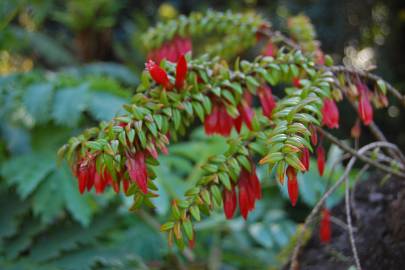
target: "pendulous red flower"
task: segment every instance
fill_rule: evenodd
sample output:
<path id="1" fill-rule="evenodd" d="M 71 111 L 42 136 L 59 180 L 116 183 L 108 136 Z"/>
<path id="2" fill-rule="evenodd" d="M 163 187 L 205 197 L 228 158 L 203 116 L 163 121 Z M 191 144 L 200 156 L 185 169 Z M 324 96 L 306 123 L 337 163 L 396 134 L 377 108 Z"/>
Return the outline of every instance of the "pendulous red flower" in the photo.
<path id="1" fill-rule="evenodd" d="M 287 184 L 288 190 L 288 194 L 292 205 L 294 208 L 296 204 L 298 199 L 299 193 L 298 183 L 297 178 L 297 174 L 296 169 L 291 166 L 288 166 L 286 172 L 288 180 Z"/>
<path id="2" fill-rule="evenodd" d="M 252 123 L 253 111 L 249 104 L 249 99 L 245 100 L 242 100 L 238 106 L 239 116 L 234 119 L 227 111 L 225 105 L 218 101 L 213 100 L 213 106 L 212 110 L 210 114 L 205 117 L 204 124 L 205 132 L 207 135 L 218 134 L 226 137 L 230 135 L 233 126 L 239 133 L 244 122 L 249 129 L 253 128 L 252 127 Z"/>
<path id="3" fill-rule="evenodd" d="M 324 149 L 322 145 L 319 145 L 317 149 L 317 161 L 318 171 L 321 177 L 323 175 L 325 166 L 325 153 Z"/>
<path id="4" fill-rule="evenodd" d="M 368 90 L 366 85 L 360 83 L 356 86 L 359 92 L 358 111 L 358 112 L 361 119 L 364 125 L 369 125 L 373 120 L 373 110 L 369 97 L 369 90 Z"/>
<path id="5" fill-rule="evenodd" d="M 305 171 L 308 171 L 309 170 L 310 162 L 310 154 L 308 148 L 303 148 L 302 151 L 300 160 L 303 165 L 304 165 L 305 169 Z"/>
<path id="6" fill-rule="evenodd" d="M 339 126 L 339 112 L 335 102 L 331 99 L 325 99 L 324 102 L 323 106 L 321 110 L 322 114 L 322 124 L 325 125 L 330 128 L 338 128 Z"/>
<path id="7" fill-rule="evenodd" d="M 132 181 L 136 183 L 141 191 L 145 194 L 147 194 L 148 190 L 148 186 L 147 188 L 148 182 L 148 178 L 146 165 L 145 160 L 145 155 L 142 151 L 138 151 L 134 154 L 127 153 L 126 158 L 127 158 L 126 165 L 129 175 Z"/>
<path id="8" fill-rule="evenodd" d="M 300 83 L 300 78 L 296 77 L 295 76 L 292 80 L 292 82 L 293 86 L 297 88 L 301 88 L 302 86 L 301 81 Z"/>
<path id="9" fill-rule="evenodd" d="M 244 219 L 247 219 L 248 213 L 254 209 L 256 200 L 261 198 L 262 194 L 261 193 L 261 186 L 257 176 L 255 168 L 252 165 L 252 171 L 248 172 L 246 169 L 242 169 L 238 180 L 239 198 L 239 207 L 242 215 Z"/>
<path id="10" fill-rule="evenodd" d="M 272 94 L 271 88 L 265 85 L 263 86 L 261 86 L 258 90 L 258 95 L 261 103 L 263 114 L 264 115 L 268 117 L 270 120 L 272 112 L 276 105 L 276 103 Z"/>
<path id="11" fill-rule="evenodd" d="M 323 207 L 321 215 L 320 228 L 320 239 L 322 243 L 329 243 L 331 240 L 331 230 L 330 213 L 328 209 Z"/>
<path id="12" fill-rule="evenodd" d="M 179 89 L 183 88 L 184 82 L 188 71 L 187 62 L 184 55 L 181 55 L 178 60 L 177 63 L 176 70 L 176 74 L 175 85 L 177 89 Z"/>
<path id="13" fill-rule="evenodd" d="M 233 216 L 235 212 L 237 206 L 237 202 L 236 191 L 234 186 L 232 186 L 232 190 L 224 189 L 222 196 L 223 196 L 223 206 L 225 215 L 227 219 L 232 219 Z"/>
<path id="14" fill-rule="evenodd" d="M 79 186 L 79 192 L 82 194 L 85 190 L 90 191 L 94 187 L 97 194 L 104 192 L 107 186 L 111 186 L 117 194 L 120 190 L 120 183 L 123 182 L 123 190 L 126 192 L 129 186 L 129 181 L 123 177 L 122 173 L 118 171 L 118 179 L 115 181 L 106 167 L 102 168 L 100 173 L 96 170 L 95 161 L 94 157 L 90 156 L 90 157 L 82 159 L 76 166 L 75 176 L 77 177 Z"/>
<path id="15" fill-rule="evenodd" d="M 192 44 L 190 39 L 188 38 L 184 38 L 176 36 L 172 40 L 165 43 L 160 47 L 154 50 L 153 50 L 148 54 L 147 59 L 150 59 L 154 61 L 159 64 L 163 59 L 166 59 L 171 62 L 175 62 L 178 61 L 178 60 L 181 55 L 184 55 L 189 52 L 192 48 Z"/>
<path id="16" fill-rule="evenodd" d="M 318 140 L 318 136 L 316 128 L 312 123 L 311 125 L 310 123 L 309 128 L 311 135 L 311 137 L 310 137 L 312 145 L 315 146 L 317 145 Z"/>
<path id="17" fill-rule="evenodd" d="M 273 56 L 273 57 L 275 56 L 277 51 L 277 48 L 270 40 L 265 46 L 262 51 L 261 54 L 265 56 Z"/>
<path id="18" fill-rule="evenodd" d="M 254 115 L 254 113 L 252 107 L 251 108 L 252 102 L 252 96 L 249 92 L 245 92 L 243 96 L 243 99 L 238 106 L 238 108 L 239 116 L 235 119 L 234 120 L 234 125 L 239 134 L 240 133 L 242 126 L 243 123 L 245 123 L 249 130 L 252 130 L 252 119 Z"/>
<path id="19" fill-rule="evenodd" d="M 151 60 L 149 60 L 145 65 L 147 70 L 148 70 L 152 78 L 157 84 L 161 85 L 165 88 L 169 89 L 172 87 L 170 83 L 169 79 L 165 70 L 164 70 L 153 61 Z"/>

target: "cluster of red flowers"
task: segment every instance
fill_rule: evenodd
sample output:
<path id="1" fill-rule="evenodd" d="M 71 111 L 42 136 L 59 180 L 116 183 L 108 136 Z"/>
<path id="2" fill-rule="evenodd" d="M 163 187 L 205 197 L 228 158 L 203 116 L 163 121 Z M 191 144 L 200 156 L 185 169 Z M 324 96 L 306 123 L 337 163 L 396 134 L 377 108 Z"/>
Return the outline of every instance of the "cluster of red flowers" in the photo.
<path id="1" fill-rule="evenodd" d="M 101 193 L 105 191 L 105 187 L 111 185 L 117 194 L 120 190 L 120 184 L 122 181 L 123 189 L 126 193 L 130 184 L 129 180 L 119 175 L 118 176 L 120 179 L 116 181 L 114 180 L 108 170 L 105 167 L 102 173 L 97 172 L 94 158 L 90 157 L 87 159 L 83 159 L 76 165 L 76 169 L 74 173 L 78 180 L 79 192 L 82 194 L 85 190 L 90 191 L 94 186 L 96 193 Z"/>
<path id="2" fill-rule="evenodd" d="M 151 60 L 159 64 L 163 59 L 166 59 L 171 62 L 176 62 L 181 56 L 186 54 L 187 53 L 192 50 L 192 44 L 191 39 L 187 38 L 184 38 L 176 36 L 172 40 L 165 43 L 160 47 L 159 48 L 152 51 L 148 53 L 147 59 Z"/>
<path id="3" fill-rule="evenodd" d="M 145 64 L 146 68 L 149 72 L 153 80 L 158 84 L 164 87 L 165 89 L 170 90 L 175 86 L 178 90 L 179 89 L 183 88 L 186 77 L 188 71 L 187 62 L 184 55 L 181 55 L 177 61 L 175 82 L 174 86 L 170 81 L 170 80 L 165 70 L 155 63 L 154 61 L 150 60 Z"/>
<path id="4" fill-rule="evenodd" d="M 86 190 L 90 191 L 94 185 L 96 193 L 102 193 L 107 186 L 111 185 L 116 193 L 120 192 L 120 184 L 122 183 L 123 190 L 126 194 L 131 182 L 137 184 L 139 190 L 145 194 L 148 194 L 148 175 L 147 170 L 146 159 L 149 155 L 155 159 L 159 158 L 156 148 L 157 147 L 165 154 L 167 154 L 167 149 L 165 145 L 157 145 L 153 144 L 145 150 L 141 150 L 137 149 L 135 153 L 126 152 L 126 161 L 125 165 L 128 176 L 122 171 L 118 171 L 116 175 L 117 179 L 113 179 L 112 175 L 106 167 L 103 168 L 101 173 L 96 170 L 95 159 L 90 153 L 87 158 L 83 159 L 77 163 L 74 173 L 78 180 L 80 194 Z"/>
<path id="5" fill-rule="evenodd" d="M 224 189 L 223 194 L 223 202 L 224 212 L 227 219 L 231 219 L 236 211 L 237 203 L 237 194 L 236 187 L 238 190 L 238 199 L 240 211 L 244 219 L 247 219 L 248 213 L 254 209 L 256 200 L 260 199 L 262 195 L 261 190 L 261 186 L 254 167 L 252 166 L 251 172 L 247 171 L 246 169 L 242 169 L 236 186 L 233 185 L 231 190 Z"/>
<path id="6" fill-rule="evenodd" d="M 238 107 L 239 117 L 234 118 L 226 111 L 226 106 L 214 97 L 212 99 L 213 106 L 212 111 L 205 119 L 204 124 L 206 134 L 210 135 L 215 134 L 219 134 L 223 136 L 229 136 L 233 128 L 240 132 L 243 122 L 250 129 L 252 129 L 252 120 L 254 113 L 252 107 L 252 96 L 249 92 L 245 92 L 241 101 Z M 276 103 L 272 94 L 270 86 L 263 86 L 258 89 L 258 94 L 262 107 L 263 114 L 271 119 L 271 115 Z"/>

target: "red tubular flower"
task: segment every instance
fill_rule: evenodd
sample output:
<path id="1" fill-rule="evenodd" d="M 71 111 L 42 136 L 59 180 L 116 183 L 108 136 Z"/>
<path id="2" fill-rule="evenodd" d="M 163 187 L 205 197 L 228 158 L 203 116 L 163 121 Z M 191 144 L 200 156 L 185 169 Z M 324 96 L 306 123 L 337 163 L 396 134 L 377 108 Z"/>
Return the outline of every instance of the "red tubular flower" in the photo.
<path id="1" fill-rule="evenodd" d="M 317 163 L 318 169 L 320 176 L 322 176 L 324 172 L 325 164 L 325 153 L 324 149 L 322 145 L 319 145 L 317 149 Z"/>
<path id="2" fill-rule="evenodd" d="M 254 209 L 256 200 L 261 198 L 262 194 L 261 193 L 261 186 L 258 177 L 257 177 L 255 168 L 252 165 L 252 171 L 250 172 L 242 168 L 239 178 L 238 182 L 239 194 L 239 206 L 242 216 L 246 219 L 250 211 Z"/>
<path id="3" fill-rule="evenodd" d="M 276 54 L 277 48 L 270 40 L 263 49 L 262 51 L 262 55 L 267 56 L 275 56 Z"/>
<path id="4" fill-rule="evenodd" d="M 154 61 L 150 60 L 145 64 L 147 70 L 148 70 L 152 78 L 156 83 L 161 85 L 165 88 L 170 89 L 171 87 L 169 79 L 165 70 L 164 70 L 155 63 Z"/>
<path id="5" fill-rule="evenodd" d="M 89 169 L 87 164 L 86 161 L 83 161 L 76 165 L 77 166 L 76 173 L 75 173 L 78 180 L 78 183 L 79 191 L 82 195 L 85 190 L 88 182 L 89 176 Z"/>
<path id="6" fill-rule="evenodd" d="M 322 124 L 325 125 L 330 128 L 338 128 L 339 126 L 339 112 L 335 102 L 331 99 L 325 99 L 324 102 L 323 106 L 321 110 L 322 114 Z"/>
<path id="7" fill-rule="evenodd" d="M 126 194 L 128 190 L 130 185 L 130 181 L 128 179 L 124 179 L 123 182 L 123 189 L 125 194 Z"/>
<path id="8" fill-rule="evenodd" d="M 234 120 L 228 113 L 224 105 L 221 104 L 217 102 L 213 104 L 213 108 L 211 114 L 207 115 L 204 122 L 205 131 L 207 135 L 218 134 L 222 135 L 223 136 L 229 136 L 234 125 Z"/>
<path id="9" fill-rule="evenodd" d="M 292 80 L 292 82 L 293 86 L 297 88 L 301 88 L 302 86 L 302 85 L 299 78 L 298 77 L 294 77 Z"/>
<path id="10" fill-rule="evenodd" d="M 269 118 L 271 118 L 271 116 L 272 112 L 276 105 L 276 103 L 273 97 L 271 90 L 271 88 L 267 86 L 262 86 L 258 89 L 258 93 L 259 97 L 262 107 L 263 114 Z"/>
<path id="11" fill-rule="evenodd" d="M 88 163 L 88 177 L 89 175 L 87 182 L 87 186 L 86 184 L 87 191 L 90 191 L 92 188 L 93 187 L 96 173 L 96 168 L 94 159 L 90 159 Z"/>
<path id="12" fill-rule="evenodd" d="M 252 130 L 252 120 L 254 113 L 251 107 L 252 101 L 252 97 L 250 93 L 249 92 L 245 92 L 244 94 L 244 98 L 238 106 L 239 115 L 235 120 L 234 118 L 234 123 L 236 130 L 240 133 L 242 125 L 242 123 L 245 123 L 249 130 Z"/>
<path id="13" fill-rule="evenodd" d="M 312 145 L 315 146 L 316 146 L 318 141 L 318 137 L 316 128 L 312 123 L 311 125 L 310 123 L 309 128 L 311 135 L 311 137 L 310 137 Z"/>
<path id="14" fill-rule="evenodd" d="M 300 160 L 303 165 L 304 165 L 305 169 L 305 171 L 308 171 L 309 170 L 310 162 L 310 154 L 308 148 L 303 148 L 301 155 L 301 156 Z"/>
<path id="15" fill-rule="evenodd" d="M 148 178 L 146 165 L 145 162 L 145 156 L 143 152 L 141 151 L 137 151 L 134 155 L 128 154 L 127 155 L 126 167 L 127 167 L 131 180 L 136 183 L 141 191 L 145 194 L 147 194 L 148 190 L 147 185 Z"/>
<path id="16" fill-rule="evenodd" d="M 331 230 L 330 213 L 328 209 L 327 208 L 323 208 L 321 216 L 320 227 L 320 239 L 322 243 L 329 243 L 331 240 Z"/>
<path id="17" fill-rule="evenodd" d="M 232 190 L 224 189 L 223 194 L 223 206 L 225 215 L 227 219 L 232 219 L 233 216 L 236 209 L 237 203 L 236 192 L 234 187 L 233 185 Z"/>
<path id="18" fill-rule="evenodd" d="M 219 107 L 214 104 L 212 110 L 211 114 L 207 115 L 204 122 L 205 133 L 208 135 L 211 135 L 217 133 L 217 125 L 219 117 Z"/>
<path id="19" fill-rule="evenodd" d="M 292 205 L 294 208 L 296 204 L 298 199 L 299 193 L 298 183 L 297 178 L 297 174 L 296 170 L 292 166 L 288 166 L 286 172 L 288 180 L 288 194 Z"/>
<path id="20" fill-rule="evenodd" d="M 111 184 L 115 192 L 115 193 L 119 193 L 120 191 L 120 182 L 118 181 L 112 181 Z"/>
<path id="21" fill-rule="evenodd" d="M 188 69 L 186 60 L 184 55 L 181 55 L 178 60 L 177 62 L 176 71 L 176 76 L 175 85 L 177 89 L 181 89 L 183 87 L 186 76 Z"/>
<path id="22" fill-rule="evenodd" d="M 373 120 L 373 109 L 369 99 L 369 95 L 367 87 L 363 84 L 358 84 L 357 87 L 359 91 L 358 112 L 361 119 L 364 125 L 369 125 Z"/>
<path id="23" fill-rule="evenodd" d="M 195 245 L 195 233 L 193 238 L 194 239 L 192 239 L 188 241 L 189 245 L 190 250 L 191 249 L 194 249 Z"/>
<path id="24" fill-rule="evenodd" d="M 192 47 L 191 39 L 187 38 L 182 38 L 177 36 L 172 39 L 172 40 L 165 43 L 159 48 L 153 50 L 148 54 L 147 59 L 150 59 L 154 61 L 159 64 L 163 59 L 166 59 L 171 62 L 177 62 L 180 56 L 185 54 L 190 51 L 191 51 Z"/>
<path id="25" fill-rule="evenodd" d="M 239 176 L 241 177 L 240 178 L 238 182 L 239 194 L 239 207 L 242 215 L 244 219 L 247 219 L 248 213 L 251 208 L 251 200 L 249 197 L 249 185 L 248 178 Z"/>
<path id="26" fill-rule="evenodd" d="M 97 172 L 95 173 L 94 184 L 95 190 L 97 194 L 102 193 L 103 193 L 111 177 L 109 173 L 106 170 L 102 173 L 104 174 L 101 174 Z"/>
<path id="27" fill-rule="evenodd" d="M 223 136 L 228 137 L 230 134 L 234 124 L 234 120 L 228 113 L 224 105 L 219 108 L 219 117 L 216 128 L 219 134 Z"/>

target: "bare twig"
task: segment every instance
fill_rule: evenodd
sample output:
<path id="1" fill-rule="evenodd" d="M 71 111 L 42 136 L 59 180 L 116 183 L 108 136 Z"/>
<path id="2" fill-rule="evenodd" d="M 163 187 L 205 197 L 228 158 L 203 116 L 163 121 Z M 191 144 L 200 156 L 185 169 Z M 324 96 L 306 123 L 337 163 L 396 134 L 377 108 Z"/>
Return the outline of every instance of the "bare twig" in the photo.
<path id="1" fill-rule="evenodd" d="M 394 170 L 389 167 L 386 166 L 361 154 L 352 148 L 343 143 L 338 139 L 324 129 L 318 127 L 317 129 L 322 135 L 333 143 L 337 145 L 338 147 L 356 157 L 364 162 L 369 164 L 383 171 L 388 173 L 393 174 L 402 178 L 405 178 L 405 173 Z M 387 144 L 391 145 L 391 149 L 399 150 L 396 145 L 386 142 Z"/>
<path id="2" fill-rule="evenodd" d="M 345 179 L 345 201 L 346 215 L 347 221 L 346 221 L 348 228 L 349 236 L 353 255 L 356 265 L 357 270 L 361 270 L 361 266 L 360 261 L 359 259 L 354 237 L 353 230 L 351 215 L 350 210 L 350 202 L 349 183 L 349 179 L 348 175 Z"/>
<path id="3" fill-rule="evenodd" d="M 301 246 L 304 233 L 309 225 L 313 220 L 315 216 L 323 206 L 326 200 L 344 181 L 350 172 L 352 168 L 358 157 L 371 149 L 381 147 L 393 148 L 397 146 L 390 143 L 384 142 L 374 142 L 360 148 L 358 152 L 352 157 L 346 167 L 345 171 L 335 184 L 327 191 L 325 193 L 315 206 L 307 217 L 301 230 L 298 235 L 297 242 L 292 255 L 291 259 L 290 270 L 298 270 L 298 254 Z"/>
<path id="4" fill-rule="evenodd" d="M 389 92 L 395 97 L 399 100 L 402 106 L 405 107 L 405 97 L 400 91 L 384 80 L 379 76 L 371 73 L 356 69 L 344 66 L 334 66 L 325 68 L 333 72 L 348 73 L 357 76 L 363 77 L 363 78 L 374 82 L 375 84 L 380 80 L 384 81 L 385 84 L 388 92 Z"/>

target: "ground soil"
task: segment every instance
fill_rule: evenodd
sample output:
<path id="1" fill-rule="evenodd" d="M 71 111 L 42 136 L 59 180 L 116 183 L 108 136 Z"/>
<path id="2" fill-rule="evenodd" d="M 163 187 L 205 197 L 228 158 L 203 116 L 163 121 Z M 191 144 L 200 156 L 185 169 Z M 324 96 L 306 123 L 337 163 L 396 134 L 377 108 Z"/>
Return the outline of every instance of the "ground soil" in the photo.
<path id="1" fill-rule="evenodd" d="M 365 181 L 361 181 L 355 188 L 354 198 L 355 212 L 352 216 L 356 231 L 355 238 L 361 264 L 363 270 L 401 270 L 405 269 L 405 179 L 398 179 L 392 178 L 382 185 L 381 182 L 383 177 L 375 175 Z M 312 237 L 303 248 L 300 253 L 299 262 L 300 270 L 326 270 L 330 269 L 343 270 L 348 270 L 354 263 L 347 231 L 340 227 L 332 223 L 332 240 L 329 245 L 321 244 L 317 233 L 314 233 Z M 344 201 L 332 209 L 332 215 L 346 222 L 345 207 Z"/>

